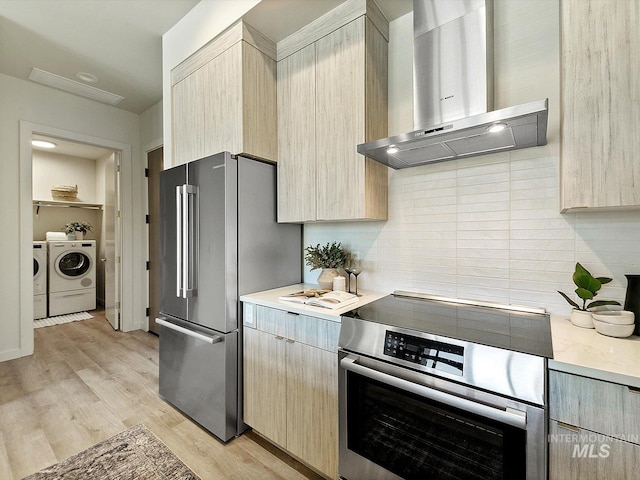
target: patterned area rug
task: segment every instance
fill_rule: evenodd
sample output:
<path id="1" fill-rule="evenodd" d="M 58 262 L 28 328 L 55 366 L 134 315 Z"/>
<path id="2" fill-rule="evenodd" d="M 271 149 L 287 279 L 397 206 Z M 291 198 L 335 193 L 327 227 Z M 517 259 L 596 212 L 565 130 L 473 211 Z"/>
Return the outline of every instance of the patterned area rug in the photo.
<path id="1" fill-rule="evenodd" d="M 34 320 L 34 328 L 38 328 L 77 321 L 93 318 L 93 316 L 87 312 L 80 312 L 76 313 L 51 317 L 42 319 Z"/>
<path id="2" fill-rule="evenodd" d="M 138 424 L 65 460 L 27 477 L 22 480 L 200 480 L 198 476 L 185 465 L 154 435 L 143 424 Z"/>

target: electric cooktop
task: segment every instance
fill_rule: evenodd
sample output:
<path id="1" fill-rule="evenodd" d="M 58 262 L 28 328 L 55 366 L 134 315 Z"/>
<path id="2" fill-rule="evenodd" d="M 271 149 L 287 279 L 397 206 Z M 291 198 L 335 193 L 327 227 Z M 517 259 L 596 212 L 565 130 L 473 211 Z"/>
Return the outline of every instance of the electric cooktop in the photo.
<path id="1" fill-rule="evenodd" d="M 344 317 L 350 317 L 430 334 L 437 335 L 548 358 L 553 358 L 550 318 L 542 309 L 517 307 L 475 302 L 425 295 L 417 293 L 397 291 L 390 295 L 343 314 Z"/>

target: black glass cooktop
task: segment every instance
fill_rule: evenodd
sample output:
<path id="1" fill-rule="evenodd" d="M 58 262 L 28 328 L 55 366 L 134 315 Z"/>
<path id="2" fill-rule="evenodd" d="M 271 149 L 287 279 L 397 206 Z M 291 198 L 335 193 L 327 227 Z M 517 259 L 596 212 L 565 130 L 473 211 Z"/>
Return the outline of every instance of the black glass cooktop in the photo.
<path id="1" fill-rule="evenodd" d="M 346 313 L 342 315 L 407 329 L 520 352 L 548 358 L 553 357 L 550 321 L 548 314 L 527 312 L 501 308 L 463 304 L 452 301 L 427 299 L 397 295 L 390 295 Z"/>

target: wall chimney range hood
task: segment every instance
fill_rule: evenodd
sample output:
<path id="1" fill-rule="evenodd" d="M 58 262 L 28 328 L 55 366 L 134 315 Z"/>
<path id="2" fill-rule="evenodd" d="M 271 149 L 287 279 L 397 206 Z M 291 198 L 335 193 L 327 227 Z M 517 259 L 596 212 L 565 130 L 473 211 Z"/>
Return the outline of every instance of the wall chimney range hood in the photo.
<path id="1" fill-rule="evenodd" d="M 493 0 L 414 0 L 414 131 L 358 145 L 358 152 L 396 169 L 509 150 L 545 145 L 548 113 L 548 98 L 493 111 Z"/>

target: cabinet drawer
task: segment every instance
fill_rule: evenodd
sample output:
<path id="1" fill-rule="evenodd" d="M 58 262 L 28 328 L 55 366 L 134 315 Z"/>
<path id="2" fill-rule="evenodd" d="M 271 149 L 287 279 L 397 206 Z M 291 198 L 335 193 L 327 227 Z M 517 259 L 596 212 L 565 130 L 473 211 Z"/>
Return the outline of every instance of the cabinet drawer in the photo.
<path id="1" fill-rule="evenodd" d="M 571 425 L 579 427 L 610 436 L 629 439 L 635 443 L 640 443 L 637 438 L 640 431 L 640 390 L 631 387 L 560 372 L 549 371 L 549 408 L 550 418 Z"/>
<path id="2" fill-rule="evenodd" d="M 245 313 L 244 325 L 252 327 L 258 330 L 332 352 L 337 352 L 338 339 L 341 323 L 306 315 L 299 314 L 277 309 L 256 305 L 245 304 L 244 309 Z"/>
<path id="3" fill-rule="evenodd" d="M 566 429 L 556 421 L 551 420 L 549 430 L 549 480 L 605 480 L 637 478 L 637 473 L 640 468 L 640 445 L 638 445 L 578 428 Z"/>
<path id="4" fill-rule="evenodd" d="M 287 336 L 287 312 L 282 310 L 256 305 L 256 317 L 255 328 L 261 331 L 284 337 Z"/>
<path id="5" fill-rule="evenodd" d="M 338 344 L 338 340 L 341 323 L 304 315 L 300 315 L 288 313 L 287 318 L 287 338 L 315 347 L 332 352 L 337 352 Z"/>

